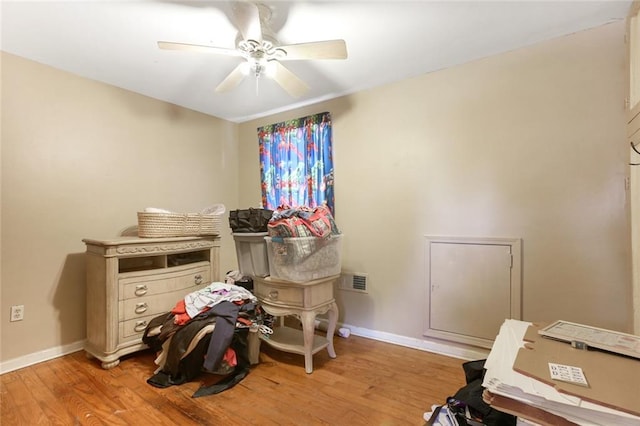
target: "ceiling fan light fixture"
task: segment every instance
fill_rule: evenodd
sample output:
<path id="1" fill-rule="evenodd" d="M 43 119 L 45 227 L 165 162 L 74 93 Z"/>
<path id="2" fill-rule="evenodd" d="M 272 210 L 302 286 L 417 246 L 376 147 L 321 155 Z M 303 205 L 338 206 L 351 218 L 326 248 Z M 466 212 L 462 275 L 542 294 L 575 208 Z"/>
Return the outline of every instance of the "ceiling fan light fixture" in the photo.
<path id="1" fill-rule="evenodd" d="M 275 75 L 277 71 L 276 69 L 276 65 L 274 61 L 269 61 L 265 64 L 265 68 L 264 72 L 267 77 L 273 78 Z"/>
<path id="2" fill-rule="evenodd" d="M 252 59 L 248 60 L 247 64 L 248 68 L 255 77 L 258 78 L 262 76 L 266 76 L 272 78 L 277 71 L 275 61 L 267 60 L 263 58 L 258 60 Z"/>
<path id="3" fill-rule="evenodd" d="M 247 61 L 240 64 L 240 72 L 245 76 L 249 75 L 250 72 L 252 68 L 251 64 Z"/>
<path id="4" fill-rule="evenodd" d="M 261 76 L 266 76 L 271 78 L 289 94 L 294 97 L 299 97 L 309 90 L 309 86 L 283 65 L 280 61 L 291 61 L 321 59 L 348 59 L 345 40 L 329 40 L 283 45 L 279 43 L 269 25 L 271 17 L 271 8 L 263 3 L 255 3 L 248 0 L 234 1 L 233 10 L 237 28 L 239 32 L 236 38 L 236 48 L 232 49 L 184 43 L 158 41 L 158 47 L 162 49 L 200 51 L 238 57 L 245 59 L 234 68 L 216 88 L 216 92 L 224 92 L 235 88 L 250 73 L 256 77 L 256 91 L 258 81 Z"/>
<path id="5" fill-rule="evenodd" d="M 262 64 L 258 62 L 256 62 L 252 64 L 251 68 L 253 75 L 258 79 L 261 75 L 265 74 L 266 69 L 265 65 Z"/>

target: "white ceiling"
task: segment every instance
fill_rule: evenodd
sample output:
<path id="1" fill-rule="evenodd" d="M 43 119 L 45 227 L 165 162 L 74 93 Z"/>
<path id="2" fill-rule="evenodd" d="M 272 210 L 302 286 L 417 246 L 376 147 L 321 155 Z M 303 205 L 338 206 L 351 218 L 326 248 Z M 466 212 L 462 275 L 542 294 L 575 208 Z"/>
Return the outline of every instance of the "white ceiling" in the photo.
<path id="1" fill-rule="evenodd" d="M 2 0 L 0 14 L 2 28 L 0 43 L 4 51 L 82 76 L 231 121 L 240 122 L 456 65 L 625 18 L 631 4 L 631 0 L 579 1 L 512 0 L 494 1 L 412 1 L 392 0 L 265 2 L 273 11 L 272 27 L 282 45 L 332 39 L 346 40 L 349 59 L 343 60 L 289 61 L 284 64 L 311 87 L 306 95 L 297 99 L 290 96 L 272 80 L 260 78 L 257 92 L 255 78 L 249 77 L 229 93 L 217 93 L 213 90 L 242 59 L 205 53 L 160 50 L 155 42 L 162 40 L 234 48 L 237 30 L 232 24 L 230 3 L 225 1 L 199 1 L 185 2 L 152 0 L 120 1 L 24 1 Z"/>

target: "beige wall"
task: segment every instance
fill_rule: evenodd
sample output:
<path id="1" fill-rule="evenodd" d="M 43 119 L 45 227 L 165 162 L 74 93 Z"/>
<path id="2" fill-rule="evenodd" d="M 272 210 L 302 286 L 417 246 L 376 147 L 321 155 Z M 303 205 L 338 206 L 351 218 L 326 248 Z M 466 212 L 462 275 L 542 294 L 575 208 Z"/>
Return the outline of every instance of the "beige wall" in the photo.
<path id="1" fill-rule="evenodd" d="M 344 268 L 369 274 L 369 294 L 340 292 L 341 321 L 364 328 L 421 339 L 426 302 L 424 248 L 424 235 L 522 237 L 524 319 L 546 321 L 560 318 L 626 331 L 631 330 L 630 236 L 624 179 L 628 173 L 628 148 L 624 136 L 624 49 L 622 24 L 612 24 L 593 30 L 294 111 L 237 125 L 87 80 L 2 53 L 2 258 L 0 317 L 2 362 L 85 339 L 83 238 L 111 237 L 136 222 L 135 211 L 150 206 L 192 212 L 219 201 L 229 209 L 256 205 L 260 199 L 256 126 L 326 110 L 334 115 L 337 221 L 344 233 Z M 233 240 L 223 232 L 222 272 L 236 267 Z M 25 304 L 26 319 L 22 322 L 8 323 L 10 305 Z"/>
<path id="2" fill-rule="evenodd" d="M 107 238 L 116 236 L 125 228 L 137 223 L 136 212 L 147 207 L 158 207 L 179 211 L 199 211 L 210 204 L 219 203 L 235 208 L 239 191 L 235 178 L 238 166 L 236 124 L 174 106 L 96 82 L 2 53 L 2 290 L 0 319 L 2 348 L 0 360 L 5 360 L 80 341 L 85 339 L 84 238 Z M 224 235 L 222 270 L 235 268 L 235 254 L 231 237 Z M 16 304 L 25 304 L 25 321 L 9 323 L 9 307 Z"/>
<path id="3" fill-rule="evenodd" d="M 630 239 L 628 195 L 623 184 L 628 173 L 628 147 L 625 141 L 623 23 L 615 23 L 559 39 L 301 109 L 240 124 L 240 160 L 247 172 L 240 179 L 240 205 L 254 203 L 259 197 L 259 180 L 255 130 L 258 126 L 325 110 L 333 113 L 337 223 L 344 233 L 343 269 L 369 274 L 369 294 L 340 292 L 341 321 L 359 327 L 422 339 L 426 298 L 424 236 L 518 237 L 523 239 L 523 319 L 534 321 L 570 320 L 628 332 L 632 329 Z"/>

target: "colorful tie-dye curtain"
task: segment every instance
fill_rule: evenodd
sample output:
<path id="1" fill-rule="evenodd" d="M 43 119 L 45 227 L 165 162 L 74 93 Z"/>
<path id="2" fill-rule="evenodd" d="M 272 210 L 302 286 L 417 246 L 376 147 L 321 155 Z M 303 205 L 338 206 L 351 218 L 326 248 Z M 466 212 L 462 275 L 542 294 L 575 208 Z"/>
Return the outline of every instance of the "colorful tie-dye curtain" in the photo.
<path id="1" fill-rule="evenodd" d="M 325 203 L 335 216 L 331 118 L 328 112 L 322 113 L 258 128 L 262 193 L 262 204 L 264 208 L 275 210 L 278 206 L 300 207 L 298 206 L 316 207 Z"/>

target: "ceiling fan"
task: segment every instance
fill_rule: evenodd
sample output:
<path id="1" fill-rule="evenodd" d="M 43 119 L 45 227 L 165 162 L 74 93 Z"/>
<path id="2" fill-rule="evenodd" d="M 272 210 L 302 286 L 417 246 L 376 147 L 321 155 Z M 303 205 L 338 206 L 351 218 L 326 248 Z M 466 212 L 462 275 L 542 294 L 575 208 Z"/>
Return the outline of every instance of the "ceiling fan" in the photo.
<path id="1" fill-rule="evenodd" d="M 308 85 L 283 65 L 281 61 L 324 59 L 347 59 L 346 41 L 340 39 L 285 45 L 280 45 L 270 29 L 271 10 L 266 4 L 241 1 L 233 2 L 233 14 L 239 33 L 235 49 L 164 41 L 157 41 L 160 49 L 195 51 L 241 57 L 246 59 L 227 75 L 227 77 L 216 87 L 215 92 L 224 92 L 235 88 L 250 72 L 256 77 L 256 81 L 263 76 L 268 76 L 278 83 L 284 90 L 294 97 L 299 97 L 309 89 Z"/>

